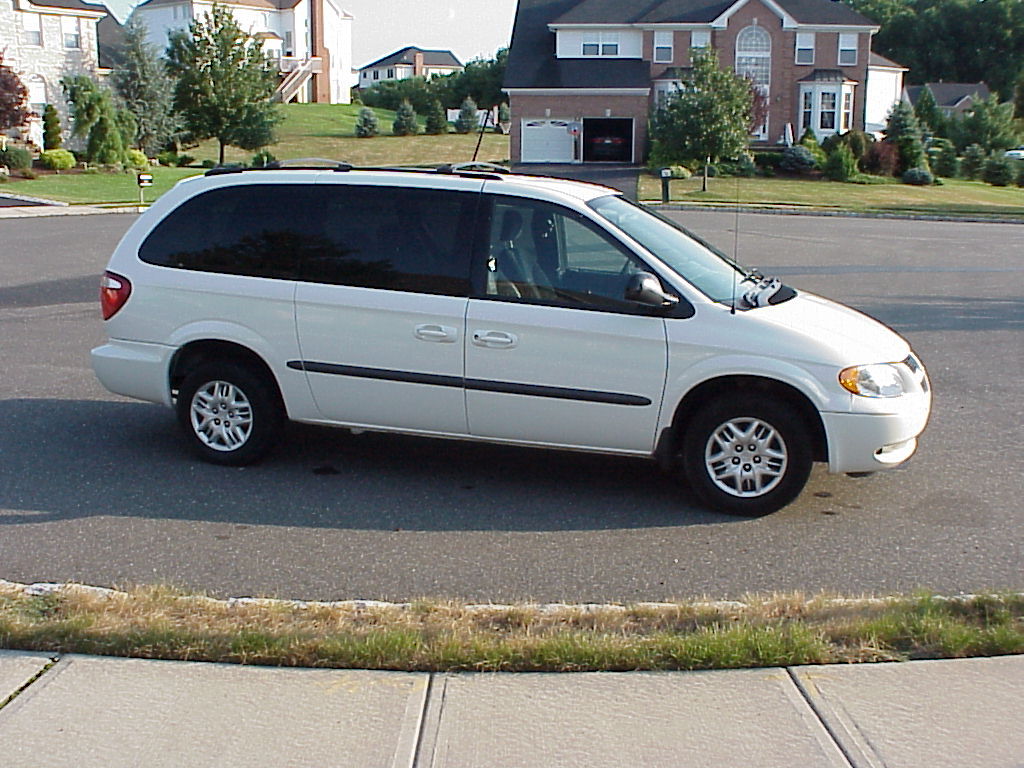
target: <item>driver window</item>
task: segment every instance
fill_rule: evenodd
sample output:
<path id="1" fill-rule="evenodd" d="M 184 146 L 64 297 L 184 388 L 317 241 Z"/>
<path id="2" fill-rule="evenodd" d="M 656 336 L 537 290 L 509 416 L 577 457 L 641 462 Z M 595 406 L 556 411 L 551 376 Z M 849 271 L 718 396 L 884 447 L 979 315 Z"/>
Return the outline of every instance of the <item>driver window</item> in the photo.
<path id="1" fill-rule="evenodd" d="M 550 204 L 498 197 L 494 204 L 491 220 L 485 292 L 487 296 L 564 306 L 630 312 L 638 311 L 636 305 L 623 299 L 631 274 L 646 269 L 631 253 L 586 219 L 571 211 Z"/>

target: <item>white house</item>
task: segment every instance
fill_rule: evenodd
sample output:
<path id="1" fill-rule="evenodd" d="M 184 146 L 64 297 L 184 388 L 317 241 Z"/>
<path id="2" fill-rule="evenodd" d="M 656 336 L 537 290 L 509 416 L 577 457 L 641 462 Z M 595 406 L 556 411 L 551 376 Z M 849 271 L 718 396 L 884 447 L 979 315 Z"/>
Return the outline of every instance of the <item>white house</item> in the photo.
<path id="1" fill-rule="evenodd" d="M 229 9 L 241 28 L 263 41 L 264 49 L 278 61 L 282 79 L 277 95 L 281 101 L 332 103 L 349 103 L 353 83 L 352 46 L 352 16 L 343 9 L 337 0 L 226 0 L 219 4 Z M 187 28 L 194 18 L 200 17 L 212 11 L 213 0 L 149 0 L 136 7 L 135 14 L 148 26 L 150 42 L 163 51 L 170 31 Z"/>
<path id="2" fill-rule="evenodd" d="M 381 81 L 406 79 L 416 76 L 430 77 L 464 71 L 464 67 L 450 50 L 425 50 L 413 46 L 409 46 L 364 66 L 358 70 L 358 86 L 363 87 L 370 87 Z"/>
<path id="3" fill-rule="evenodd" d="M 69 127 L 68 109 L 60 83 L 62 78 L 77 75 L 97 76 L 102 74 L 98 62 L 96 25 L 107 13 L 102 5 L 87 4 L 78 0 L 0 0 L 0 50 L 4 50 L 4 63 L 17 74 L 28 91 L 29 106 L 36 115 L 26 129 L 11 131 L 42 149 L 42 113 L 46 104 L 53 104 L 57 109 L 67 137 Z"/>

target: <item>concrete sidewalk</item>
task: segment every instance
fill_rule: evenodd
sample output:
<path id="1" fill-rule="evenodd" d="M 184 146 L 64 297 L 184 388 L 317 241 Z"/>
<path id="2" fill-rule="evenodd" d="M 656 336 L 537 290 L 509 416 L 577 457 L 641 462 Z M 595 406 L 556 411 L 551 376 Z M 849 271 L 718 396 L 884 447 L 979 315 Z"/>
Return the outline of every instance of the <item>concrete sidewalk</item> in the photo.
<path id="1" fill-rule="evenodd" d="M 705 766 L 779 768 L 1024 768 L 1024 656 L 895 664 L 806 667 L 687 673 L 441 674 L 275 668 L 69 655 L 55 660 L 43 654 L 0 651 L 0 702 L 21 691 L 0 710 L 0 764 L 6 768 L 117 768 L 121 766 L 266 766 L 540 767 Z"/>

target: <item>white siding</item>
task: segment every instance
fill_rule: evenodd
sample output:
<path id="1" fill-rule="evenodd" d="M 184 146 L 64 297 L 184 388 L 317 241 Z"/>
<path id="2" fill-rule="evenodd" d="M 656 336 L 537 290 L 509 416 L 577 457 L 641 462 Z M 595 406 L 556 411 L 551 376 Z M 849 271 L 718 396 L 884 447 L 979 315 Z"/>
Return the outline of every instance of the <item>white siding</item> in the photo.
<path id="1" fill-rule="evenodd" d="M 903 87 L 904 71 L 887 68 L 869 67 L 865 95 L 865 130 L 870 133 L 878 133 L 885 127 L 886 119 L 890 110 L 901 98 Z"/>
<path id="2" fill-rule="evenodd" d="M 585 40 L 589 41 L 595 34 L 590 31 L 562 29 L 557 31 L 556 54 L 557 58 L 582 58 L 582 47 Z M 619 48 L 618 58 L 642 58 L 643 32 L 626 28 L 609 28 L 604 31 L 618 34 Z"/>

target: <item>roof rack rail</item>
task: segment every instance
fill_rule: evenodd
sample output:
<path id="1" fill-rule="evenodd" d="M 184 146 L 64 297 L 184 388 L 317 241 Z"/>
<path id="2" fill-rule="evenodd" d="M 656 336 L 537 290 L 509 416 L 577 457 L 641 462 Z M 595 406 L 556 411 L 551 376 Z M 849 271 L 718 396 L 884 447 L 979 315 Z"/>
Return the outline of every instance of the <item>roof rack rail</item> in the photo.
<path id="1" fill-rule="evenodd" d="M 444 164 L 436 168 L 436 173 L 451 173 L 455 174 L 469 172 L 477 172 L 507 174 L 513 173 L 509 168 L 498 164 L 480 161 L 470 161 L 468 162 Z"/>
<path id="2" fill-rule="evenodd" d="M 328 169 L 340 172 L 351 171 L 354 167 L 351 163 L 325 158 L 309 157 L 284 160 L 273 160 L 264 167 L 269 170 L 287 169 L 294 170 L 323 170 Z"/>

